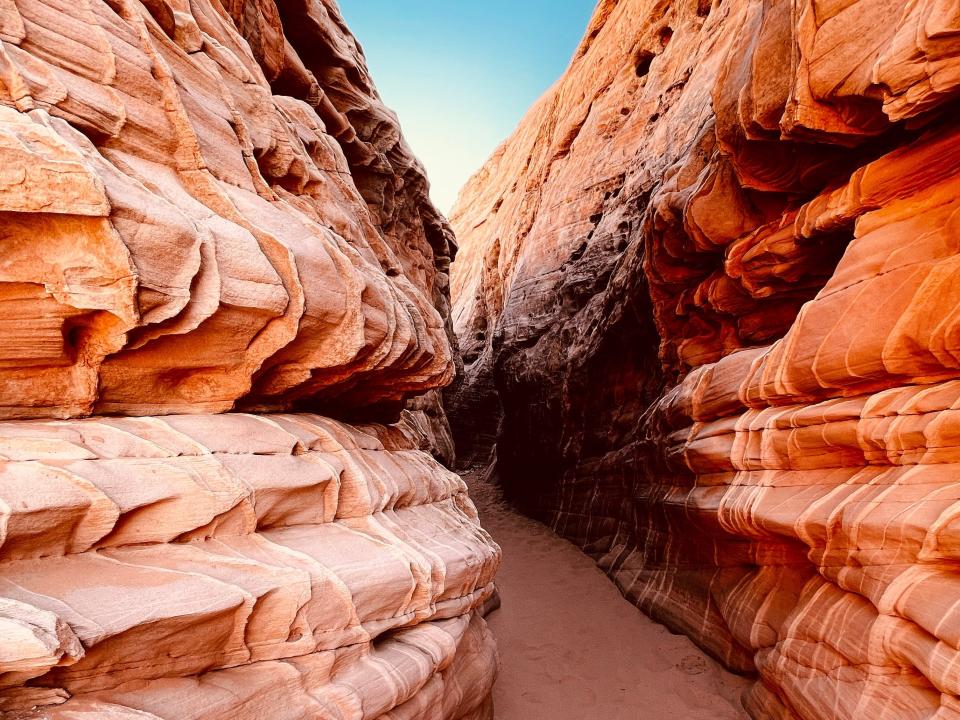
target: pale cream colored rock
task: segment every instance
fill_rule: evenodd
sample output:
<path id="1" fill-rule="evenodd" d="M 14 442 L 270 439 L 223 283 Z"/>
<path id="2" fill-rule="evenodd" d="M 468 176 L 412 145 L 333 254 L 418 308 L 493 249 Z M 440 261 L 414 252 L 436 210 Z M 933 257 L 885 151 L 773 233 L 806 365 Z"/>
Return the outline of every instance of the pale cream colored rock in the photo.
<path id="1" fill-rule="evenodd" d="M 68 625 L 58 615 L 6 597 L 0 597 L 0 637 L 4 642 L 0 649 L 0 688 L 5 688 L 44 673 L 63 661 L 73 662 L 83 658 L 84 650 L 80 641 Z"/>
<path id="2" fill-rule="evenodd" d="M 377 645 L 363 643 L 351 647 L 300 656 L 285 662 L 262 661 L 247 666 L 205 673 L 197 678 L 156 680 L 148 685 L 130 682 L 117 688 L 92 694 L 88 699 L 76 698 L 45 711 L 43 717 L 52 720 L 88 718 L 91 711 L 105 712 L 103 717 L 132 718 L 144 717 L 177 720 L 216 717 L 256 720 L 266 717 L 289 718 L 317 717 L 392 720 L 420 718 L 491 719 L 488 697 L 490 687 L 489 676 L 471 676 L 471 669 L 496 665 L 492 637 L 483 620 L 476 615 L 450 620 L 431 622 L 398 633 Z"/>
<path id="3" fill-rule="evenodd" d="M 345 652 L 378 640 L 378 647 L 402 630 L 449 619 L 464 629 L 471 614 L 491 596 L 500 551 L 479 525 L 462 481 L 416 447 L 415 436 L 374 424 L 359 429 L 315 415 L 228 415 L 0 422 L 0 434 L 22 459 L 0 461 L 0 507 L 18 509 L 6 514 L 0 554 L 0 593 L 6 608 L 0 615 L 0 647 L 5 648 L 0 706 L 18 710 L 62 696 L 38 697 L 39 688 L 62 688 L 84 702 L 102 700 L 155 713 L 160 709 L 91 694 L 137 682 L 136 697 L 148 698 L 171 677 L 197 684 L 196 676 L 217 668 L 248 667 L 259 678 L 295 708 L 313 707 L 314 698 L 340 697 L 329 679 L 279 681 L 289 665 L 271 666 L 269 661 Z M 425 670 L 399 650 L 352 670 L 346 686 L 360 688 L 373 667 L 390 667 L 396 677 L 426 672 L 414 685 L 384 686 L 385 696 L 367 701 L 388 711 L 409 700 L 426 681 L 444 669 Z M 456 694 L 473 708 L 485 700 L 495 668 L 488 658 L 475 670 L 482 693 Z M 202 707 L 205 695 L 185 695 L 186 706 Z M 236 708 L 261 707 L 245 694 Z M 437 693 L 453 692 L 450 679 L 439 682 Z M 82 704 L 70 699 L 58 712 L 71 712 Z M 456 718 L 457 701 L 444 718 Z"/>

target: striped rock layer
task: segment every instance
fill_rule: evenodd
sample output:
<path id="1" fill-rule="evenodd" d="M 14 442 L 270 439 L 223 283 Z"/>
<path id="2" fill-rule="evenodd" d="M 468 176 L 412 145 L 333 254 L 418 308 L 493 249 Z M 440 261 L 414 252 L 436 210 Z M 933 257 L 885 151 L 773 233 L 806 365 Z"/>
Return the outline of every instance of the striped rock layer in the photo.
<path id="1" fill-rule="evenodd" d="M 452 448 L 437 393 L 453 376 L 447 272 L 455 248 L 449 226 L 429 202 L 424 174 L 370 81 L 362 54 L 332 0 L 0 0 L 0 718 L 279 720 L 489 720 L 496 659 L 493 641 L 478 611 L 491 596 L 500 550 L 480 527 L 463 483 L 424 450 L 449 458 Z M 394 420 L 412 399 L 399 425 L 349 425 L 319 416 Z"/>
<path id="2" fill-rule="evenodd" d="M 229 718 L 408 719 L 487 718 L 496 657 L 492 637 L 475 610 L 491 597 L 500 550 L 480 527 L 462 480 L 420 450 L 401 426 L 354 427 L 313 415 L 224 415 L 6 422 L 0 435 L 4 460 L 0 466 L 0 716 L 53 719 L 95 718 Z"/>
<path id="3" fill-rule="evenodd" d="M 443 385 L 453 377 L 453 360 L 445 326 L 449 260 L 455 247 L 447 223 L 430 204 L 424 172 L 402 139 L 395 116 L 378 100 L 359 49 L 332 0 L 236 0 L 76 0 L 1 0 L 0 5 L 0 207 L 4 261 L 0 269 L 0 417 L 17 418 L 109 413 L 134 415 L 304 408 L 353 413 L 372 407 L 397 407 L 407 397 Z"/>
<path id="4" fill-rule="evenodd" d="M 570 68 L 464 190 L 451 219 L 463 247 L 453 273 L 454 319 L 468 374 L 452 410 L 463 461 L 486 460 L 490 435 L 474 418 L 501 423 L 495 449 L 499 476 L 509 496 L 592 554 L 629 599 L 656 618 L 689 635 L 730 667 L 757 677 L 744 702 L 752 717 L 791 720 L 943 720 L 960 718 L 960 125 L 960 8 L 954 0 L 660 0 L 602 0 Z"/>

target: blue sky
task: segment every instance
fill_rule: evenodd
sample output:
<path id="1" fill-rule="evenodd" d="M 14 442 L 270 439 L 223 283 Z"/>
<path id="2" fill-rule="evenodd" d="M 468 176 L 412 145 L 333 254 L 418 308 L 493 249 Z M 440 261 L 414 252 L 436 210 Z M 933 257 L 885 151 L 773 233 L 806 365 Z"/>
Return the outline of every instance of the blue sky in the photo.
<path id="1" fill-rule="evenodd" d="M 406 138 L 427 168 L 435 203 L 444 213 L 450 210 L 459 189 L 515 127 L 531 104 L 562 74 L 584 32 L 596 0 L 339 0 L 343 16 L 363 47 L 373 78 L 386 104 L 398 113 Z"/>

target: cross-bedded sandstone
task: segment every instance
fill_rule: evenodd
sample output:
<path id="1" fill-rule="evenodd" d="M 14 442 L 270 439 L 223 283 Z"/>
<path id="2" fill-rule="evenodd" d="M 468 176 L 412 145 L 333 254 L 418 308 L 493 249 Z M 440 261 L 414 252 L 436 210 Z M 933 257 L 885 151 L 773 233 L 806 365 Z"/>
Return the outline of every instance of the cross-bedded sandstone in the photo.
<path id="1" fill-rule="evenodd" d="M 466 380 L 453 401 L 453 422 L 463 461 L 486 461 L 489 432 L 475 418 L 500 419 L 495 461 L 507 495 L 591 553 L 632 601 L 658 619 L 687 633 L 731 667 L 759 677 L 745 704 L 755 718 L 960 718 L 956 548 L 959 541 L 955 413 L 959 401 L 958 284 L 960 13 L 954 0 L 744 0 L 685 1 L 603 0 L 565 76 L 535 105 L 514 134 L 467 185 L 451 218 L 462 247 L 453 275 L 454 321 L 466 364 Z"/>
<path id="2" fill-rule="evenodd" d="M 491 595 L 500 550 L 480 527 L 462 481 L 424 451 L 449 458 L 452 450 L 437 392 L 455 373 L 446 273 L 456 248 L 448 224 L 429 202 L 426 177 L 371 83 L 362 53 L 332 0 L 0 0 L 0 715 L 6 718 L 136 718 L 156 720 L 298 718 L 489 720 L 496 659 L 492 638 L 477 611 Z M 395 426 L 355 424 L 399 419 Z"/>

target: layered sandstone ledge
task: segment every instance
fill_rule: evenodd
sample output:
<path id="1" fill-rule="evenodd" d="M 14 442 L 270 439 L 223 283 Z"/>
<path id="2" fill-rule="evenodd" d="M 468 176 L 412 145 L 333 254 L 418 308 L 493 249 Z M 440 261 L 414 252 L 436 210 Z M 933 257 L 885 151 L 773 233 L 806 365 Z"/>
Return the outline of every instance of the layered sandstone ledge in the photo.
<path id="1" fill-rule="evenodd" d="M 395 117 L 379 102 L 357 46 L 332 2 L 181 2 L 4 0 L 0 8 L 0 204 L 5 256 L 0 272 L 0 412 L 7 417 L 77 416 L 91 413 L 156 414 L 243 409 L 274 410 L 309 405 L 335 412 L 374 405 L 396 407 L 407 397 L 447 383 L 454 368 L 445 330 L 452 233 L 429 201 L 422 170 L 401 138 Z"/>
<path id="2" fill-rule="evenodd" d="M 452 457 L 452 445 L 437 394 L 455 373 L 446 275 L 455 247 L 450 229 L 428 200 L 426 178 L 370 81 L 362 55 L 332 0 L 79 0 L 0 0 L 0 612 L 0 716 L 7 718 L 151 718 L 155 720 L 301 718 L 489 720 L 496 661 L 493 641 L 477 611 L 490 595 L 500 550 L 480 527 L 462 482 L 430 456 Z M 399 418 L 397 426 L 355 424 Z M 350 426 L 312 413 L 354 419 Z"/>
<path id="3" fill-rule="evenodd" d="M 470 613 L 491 596 L 500 551 L 479 525 L 462 480 L 415 447 L 410 437 L 394 427 L 370 426 L 360 429 L 315 416 L 223 414 L 3 424 L 0 478 L 0 713 L 42 706 L 43 718 L 105 717 L 210 718 L 320 717 L 473 718 L 484 712 L 496 662 L 493 642 L 482 619 Z"/>
<path id="4" fill-rule="evenodd" d="M 488 432 L 474 418 L 500 419 L 496 466 L 508 496 L 590 552 L 630 599 L 653 616 L 688 634 L 731 667 L 758 676 L 745 704 L 755 718 L 960 718 L 958 587 L 960 346 L 958 342 L 960 172 L 960 14 L 953 0 L 682 2 L 603 0 L 569 69 L 465 189 L 451 219 L 463 248 L 453 274 L 454 316 L 468 376 L 453 405 L 453 420 L 464 461 L 486 460 Z"/>

